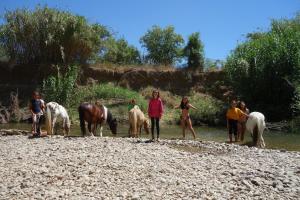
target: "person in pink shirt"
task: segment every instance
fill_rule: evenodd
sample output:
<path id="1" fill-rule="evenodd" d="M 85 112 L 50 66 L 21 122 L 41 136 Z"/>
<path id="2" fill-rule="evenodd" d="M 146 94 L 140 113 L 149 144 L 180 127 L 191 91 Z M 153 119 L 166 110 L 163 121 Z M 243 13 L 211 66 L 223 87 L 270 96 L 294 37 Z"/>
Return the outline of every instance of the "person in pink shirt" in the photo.
<path id="1" fill-rule="evenodd" d="M 160 95 L 158 90 L 154 90 L 152 93 L 152 97 L 149 102 L 148 110 L 148 114 L 151 119 L 151 126 L 152 140 L 153 142 L 155 138 L 154 135 L 154 128 L 156 125 L 157 135 L 157 142 L 159 139 L 159 133 L 160 131 L 159 122 L 163 114 L 163 104 L 161 98 L 160 100 Z"/>

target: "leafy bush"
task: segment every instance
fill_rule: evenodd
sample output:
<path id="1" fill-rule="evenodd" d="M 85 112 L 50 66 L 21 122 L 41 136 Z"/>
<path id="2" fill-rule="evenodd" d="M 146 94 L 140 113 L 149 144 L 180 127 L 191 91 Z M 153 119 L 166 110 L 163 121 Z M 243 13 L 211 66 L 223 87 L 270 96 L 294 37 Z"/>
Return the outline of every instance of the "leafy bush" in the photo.
<path id="1" fill-rule="evenodd" d="M 43 81 L 43 91 L 45 95 L 45 100 L 49 102 L 54 101 L 66 106 L 69 106 L 73 96 L 74 90 L 75 85 L 78 74 L 78 67 L 74 65 L 66 68 L 66 71 L 63 75 L 61 72 L 62 67 L 57 66 L 57 75 L 48 77 L 47 79 Z"/>
<path id="2" fill-rule="evenodd" d="M 253 110 L 258 110 L 266 114 L 268 119 L 273 120 L 280 120 L 292 117 L 299 111 L 293 109 L 293 105 L 297 104 L 297 96 L 299 92 L 296 88 L 300 81 L 300 14 L 293 19 L 289 20 L 281 20 L 273 21 L 270 31 L 263 33 L 256 33 L 248 34 L 248 40 L 238 46 L 228 58 L 225 66 L 225 70 L 228 78 L 232 86 L 241 99 L 245 100 Z"/>
<path id="3" fill-rule="evenodd" d="M 195 124 L 199 124 L 200 122 L 212 125 L 217 125 L 221 123 L 217 120 L 220 120 L 220 114 L 222 114 L 222 103 L 219 101 L 210 96 L 198 93 L 196 93 L 189 97 L 189 102 L 197 108 L 197 110 L 190 109 L 191 111 L 191 118 L 194 122 Z"/>
<path id="4" fill-rule="evenodd" d="M 107 83 L 105 84 L 97 84 L 89 86 L 84 86 L 76 88 L 76 89 L 72 98 L 72 106 L 78 106 L 81 102 L 85 102 L 94 101 L 98 99 L 113 99 L 118 100 L 122 104 L 128 104 L 129 100 L 132 99 L 136 99 L 136 101 L 144 111 L 147 109 L 147 103 L 145 99 L 138 93 L 134 91 Z"/>

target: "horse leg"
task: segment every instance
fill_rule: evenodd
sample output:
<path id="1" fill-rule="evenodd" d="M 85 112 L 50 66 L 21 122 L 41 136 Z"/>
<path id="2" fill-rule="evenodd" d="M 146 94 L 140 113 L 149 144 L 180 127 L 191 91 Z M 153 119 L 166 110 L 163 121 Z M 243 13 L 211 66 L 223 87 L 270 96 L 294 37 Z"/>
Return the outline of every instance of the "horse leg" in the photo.
<path id="1" fill-rule="evenodd" d="M 142 125 L 140 125 L 139 128 L 139 137 L 141 137 L 142 129 Z"/>
<path id="2" fill-rule="evenodd" d="M 128 131 L 128 136 L 130 139 L 131 135 L 131 126 L 130 124 Z"/>
<path id="3" fill-rule="evenodd" d="M 265 144 L 264 140 L 262 136 L 262 133 L 259 133 L 259 136 L 260 140 L 259 138 L 260 142 L 260 146 L 261 148 L 265 148 Z"/>
<path id="4" fill-rule="evenodd" d="M 81 125 L 82 136 L 84 137 L 86 134 L 86 128 L 84 120 Z"/>
<path id="5" fill-rule="evenodd" d="M 103 131 L 102 133 L 103 129 L 102 124 L 100 124 L 100 137 L 104 136 L 103 135 Z"/>
<path id="6" fill-rule="evenodd" d="M 253 145 L 256 146 L 257 146 L 258 138 L 258 126 L 256 125 L 253 130 Z"/>
<path id="7" fill-rule="evenodd" d="M 55 125 L 57 118 L 55 117 L 53 117 L 52 124 L 51 132 L 51 136 L 52 138 L 54 127 L 55 129 Z"/>
<path id="8" fill-rule="evenodd" d="M 96 135 L 95 130 L 96 132 L 97 123 L 94 123 L 93 126 L 92 132 L 92 136 L 95 136 Z"/>
<path id="9" fill-rule="evenodd" d="M 88 128 L 90 135 L 93 135 L 92 130 L 91 128 L 92 124 L 91 122 L 88 122 Z"/>
<path id="10" fill-rule="evenodd" d="M 63 128 L 64 136 L 67 136 L 68 132 L 67 134 L 66 128 L 67 124 L 66 126 L 66 119 L 63 119 Z"/>

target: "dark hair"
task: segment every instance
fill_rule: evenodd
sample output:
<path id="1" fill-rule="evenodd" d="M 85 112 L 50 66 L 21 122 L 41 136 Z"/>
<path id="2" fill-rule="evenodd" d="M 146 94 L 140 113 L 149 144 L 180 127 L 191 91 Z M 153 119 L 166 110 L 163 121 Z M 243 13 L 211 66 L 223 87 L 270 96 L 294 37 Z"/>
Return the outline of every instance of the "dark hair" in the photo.
<path id="1" fill-rule="evenodd" d="M 180 108 L 183 109 L 184 109 L 189 102 L 188 97 L 186 96 L 184 96 L 181 101 Z M 185 99 L 187 99 L 187 102 L 185 103 L 182 101 Z"/>
<path id="2" fill-rule="evenodd" d="M 32 94 L 33 97 L 35 95 L 39 96 L 40 95 L 38 91 L 33 91 Z"/>
<path id="3" fill-rule="evenodd" d="M 233 103 L 237 104 L 237 102 L 234 98 L 232 101 L 231 99 L 231 105 Z"/>
<path id="4" fill-rule="evenodd" d="M 160 98 L 160 94 L 158 90 L 153 90 L 152 94 L 152 98 L 154 98 L 154 93 L 155 93 L 159 94 L 157 96 L 157 98 Z"/>
<path id="5" fill-rule="evenodd" d="M 238 108 L 241 109 L 242 109 L 242 104 L 244 104 L 245 111 L 246 109 L 246 105 L 244 101 L 240 101 L 238 104 Z"/>

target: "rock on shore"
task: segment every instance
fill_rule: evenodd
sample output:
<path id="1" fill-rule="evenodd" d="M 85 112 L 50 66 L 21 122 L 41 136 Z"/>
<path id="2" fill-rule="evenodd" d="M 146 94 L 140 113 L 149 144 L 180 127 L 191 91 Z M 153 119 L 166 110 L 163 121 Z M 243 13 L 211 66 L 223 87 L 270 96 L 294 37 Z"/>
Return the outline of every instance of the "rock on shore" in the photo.
<path id="1" fill-rule="evenodd" d="M 300 152 L 284 152 L 277 150 L 260 149 L 219 143 L 175 140 L 163 140 L 158 143 L 147 143 L 143 140 L 105 137 L 65 138 L 61 137 L 30 139 L 22 135 L 0 137 L 0 199 L 52 199 L 56 198 L 69 199 L 199 199 L 300 199 Z"/>

